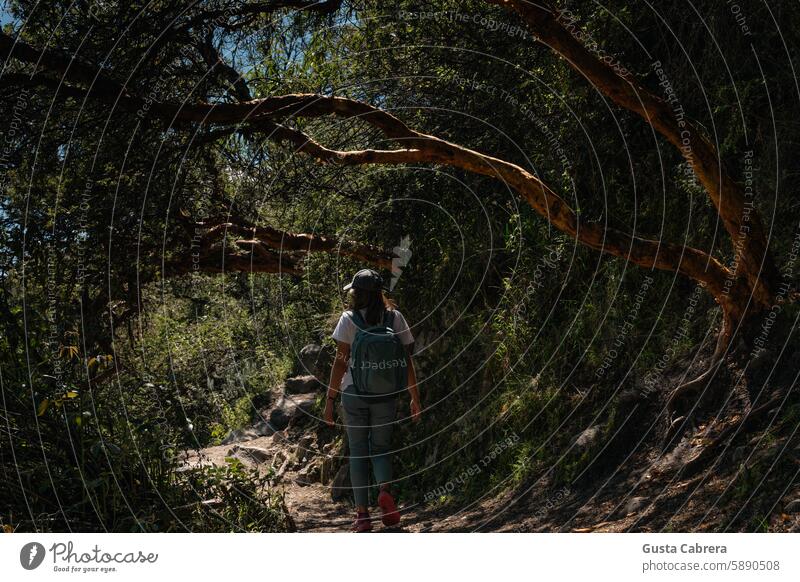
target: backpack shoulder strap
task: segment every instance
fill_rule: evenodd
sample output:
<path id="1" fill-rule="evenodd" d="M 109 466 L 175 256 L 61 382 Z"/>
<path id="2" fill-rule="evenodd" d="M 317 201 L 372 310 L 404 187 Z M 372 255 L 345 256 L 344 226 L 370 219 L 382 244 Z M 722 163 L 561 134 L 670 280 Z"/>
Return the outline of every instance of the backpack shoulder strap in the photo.
<path id="1" fill-rule="evenodd" d="M 383 323 L 384 327 L 388 327 L 394 329 L 394 324 L 395 314 L 393 310 L 386 309 L 384 313 Z"/>

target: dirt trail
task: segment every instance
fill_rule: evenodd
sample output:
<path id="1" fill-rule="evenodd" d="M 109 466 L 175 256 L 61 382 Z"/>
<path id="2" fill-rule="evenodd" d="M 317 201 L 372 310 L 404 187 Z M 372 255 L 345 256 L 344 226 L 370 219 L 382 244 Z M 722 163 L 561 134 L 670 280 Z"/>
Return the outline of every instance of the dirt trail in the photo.
<path id="1" fill-rule="evenodd" d="M 208 448 L 189 454 L 186 460 L 186 467 L 211 464 L 225 466 L 227 457 L 234 457 L 251 467 L 257 467 L 260 473 L 267 473 L 272 466 L 279 471 L 276 486 L 284 491 L 287 506 L 299 532 L 347 532 L 353 518 L 353 509 L 348 501 L 332 501 L 332 483 L 324 485 L 314 477 L 310 478 L 307 469 L 313 462 L 292 461 L 292 456 L 296 456 L 298 444 L 295 440 L 289 441 L 283 431 L 272 435 Z M 420 522 L 420 513 L 416 508 L 400 507 L 404 517 L 399 527 L 385 529 L 377 518 L 373 526 L 374 531 L 422 531 L 424 521 Z M 288 458 L 290 463 L 281 473 L 280 468 Z M 372 517 L 381 517 L 376 510 Z"/>
<path id="2" fill-rule="evenodd" d="M 790 445 L 785 439 L 774 442 L 768 448 L 740 446 L 728 452 L 715 467 L 687 478 L 678 478 L 674 465 L 679 458 L 690 458 L 697 447 L 698 429 L 691 429 L 671 454 L 664 455 L 654 443 L 642 446 L 612 471 L 606 471 L 602 477 L 571 486 L 554 486 L 547 478 L 549 472 L 532 478 L 512 490 L 488 491 L 485 497 L 467 506 L 437 508 L 399 503 L 403 519 L 397 528 L 383 528 L 378 508 L 373 509 L 373 531 L 426 532 L 512 531 L 518 532 L 716 531 L 727 526 L 734 510 L 722 497 L 742 467 L 742 462 L 752 466 L 748 453 L 762 459 L 771 450 L 788 449 L 796 464 L 800 445 Z M 284 491 L 286 504 L 299 532 L 347 532 L 355 515 L 346 492 L 347 465 L 343 463 L 341 445 L 331 429 L 323 428 L 311 413 L 320 388 L 313 376 L 287 378 L 285 385 L 276 388 L 272 405 L 262 412 L 262 420 L 251 427 L 230 433 L 224 444 L 186 453 L 186 468 L 203 464 L 226 465 L 226 457 L 234 457 L 263 473 L 275 471 L 275 485 Z M 800 500 L 793 503 L 799 508 L 789 516 L 779 510 L 800 496 L 800 482 L 769 500 L 775 504 L 766 508 L 763 521 L 771 531 L 800 531 Z M 752 526 L 737 524 L 732 528 L 750 530 Z"/>
<path id="3" fill-rule="evenodd" d="M 429 508 L 418 504 L 404 505 L 400 499 L 400 508 L 403 518 L 399 526 L 387 529 L 379 522 L 380 514 L 377 508 L 372 509 L 374 532 L 458 532 L 481 531 L 518 532 L 551 531 L 625 531 L 634 521 L 635 515 L 612 517 L 615 503 L 624 495 L 611 489 L 608 496 L 581 505 L 576 496 L 547 513 L 540 510 L 548 505 L 547 496 L 554 496 L 545 481 L 527 491 L 523 488 L 494 497 L 490 497 L 463 508 Z M 305 453 L 304 441 L 310 437 L 309 433 L 296 432 L 290 437 L 284 430 L 275 434 L 206 448 L 192 454 L 186 460 L 187 466 L 195 466 L 199 463 L 224 466 L 228 457 L 234 457 L 265 474 L 272 466 L 278 473 L 276 486 L 283 490 L 287 506 L 299 532 L 348 532 L 353 518 L 353 508 L 348 500 L 334 501 L 332 497 L 333 479 L 322 485 L 317 473 L 308 469 L 317 466 L 320 459 Z M 600 521 L 601 516 L 609 517 Z"/>
<path id="4" fill-rule="evenodd" d="M 640 481 L 635 472 L 610 480 L 601 487 L 594 484 L 583 490 L 550 487 L 545 480 L 536 481 L 465 507 L 431 508 L 419 505 L 399 505 L 403 518 L 398 527 L 386 528 L 381 524 L 379 509 L 372 510 L 374 532 L 580 532 L 715 531 L 727 520 L 725 508 L 719 506 L 721 491 L 730 483 L 730 476 L 709 474 L 672 483 Z M 193 454 L 186 460 L 188 467 L 198 463 L 224 465 L 226 457 L 233 456 L 265 472 L 290 460 L 277 480 L 277 486 L 284 490 L 287 506 L 299 532 L 348 532 L 353 518 L 353 510 L 349 501 L 333 501 L 331 480 L 324 486 L 309 468 L 315 466 L 313 457 L 293 464 L 292 455 L 297 456 L 298 441 L 279 431 L 273 435 L 207 448 Z M 769 521 L 771 531 L 800 531 L 800 514 L 787 516 L 778 510 Z M 629 459 L 632 467 L 650 465 L 644 454 L 638 459 Z M 800 487 L 795 486 L 784 502 L 798 496 Z"/>

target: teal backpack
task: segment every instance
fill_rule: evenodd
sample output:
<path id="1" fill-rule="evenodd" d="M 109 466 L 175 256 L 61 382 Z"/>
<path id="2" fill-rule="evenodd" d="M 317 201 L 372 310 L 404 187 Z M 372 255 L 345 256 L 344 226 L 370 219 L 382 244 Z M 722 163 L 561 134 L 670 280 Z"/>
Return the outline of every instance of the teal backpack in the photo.
<path id="1" fill-rule="evenodd" d="M 407 387 L 408 364 L 405 349 L 399 337 L 393 330 L 394 312 L 389 310 L 384 311 L 383 325 L 369 327 L 358 310 L 353 310 L 353 320 L 357 328 L 356 334 L 351 351 L 351 373 L 356 392 L 360 395 L 378 399 L 387 399 L 395 397 Z"/>

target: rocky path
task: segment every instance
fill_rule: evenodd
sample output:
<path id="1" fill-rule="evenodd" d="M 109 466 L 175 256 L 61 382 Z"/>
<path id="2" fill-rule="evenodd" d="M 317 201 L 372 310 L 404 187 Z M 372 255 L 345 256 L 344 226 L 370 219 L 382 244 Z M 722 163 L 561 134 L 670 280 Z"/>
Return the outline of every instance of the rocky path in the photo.
<path id="1" fill-rule="evenodd" d="M 690 479 L 659 479 L 657 473 L 674 474 L 674 455 L 656 456 L 652 450 L 644 449 L 626 462 L 627 470 L 598 485 L 589 484 L 583 490 L 552 486 L 544 475 L 518 487 L 515 491 L 495 492 L 467 507 L 439 509 L 399 503 L 403 518 L 398 528 L 383 528 L 375 507 L 373 531 L 432 532 L 444 531 L 593 532 L 658 531 L 665 529 L 681 531 L 703 531 L 714 526 L 721 518 L 719 496 L 731 479 L 727 472 L 702 474 Z M 184 461 L 186 468 L 207 464 L 224 465 L 230 456 L 263 473 L 273 471 L 275 486 L 283 490 L 287 506 L 299 532 L 347 532 L 354 515 L 349 493 L 349 476 L 345 447 L 339 431 L 325 427 L 312 412 L 324 388 L 312 374 L 289 378 L 275 390 L 270 405 L 261 412 L 261 420 L 249 427 L 231 432 L 221 445 L 187 452 Z M 786 513 L 778 511 L 769 519 L 771 531 L 800 531 L 800 486 L 796 485 L 780 504 Z M 591 427 L 576 438 L 575 446 L 588 448 L 600 433 Z M 695 439 L 689 433 L 677 450 L 689 457 Z M 731 459 L 723 465 L 736 468 L 742 461 L 740 447 L 730 452 Z M 795 444 L 795 458 L 800 446 Z"/>
<path id="2" fill-rule="evenodd" d="M 262 420 L 249 427 L 233 431 L 224 439 L 223 444 L 185 453 L 184 464 L 185 469 L 206 465 L 225 466 L 227 458 L 235 458 L 264 474 L 275 471 L 274 484 L 284 492 L 287 506 L 299 532 L 327 532 L 348 531 L 353 517 L 353 508 L 348 498 L 349 476 L 341 439 L 336 439 L 337 431 L 322 426 L 311 412 L 323 388 L 313 375 L 290 377 L 274 391 L 271 405 L 261 413 Z M 420 519 L 418 508 L 401 508 L 404 518 L 401 525 L 391 531 L 420 531 L 424 526 Z M 384 529 L 378 519 L 373 527 L 376 532 Z"/>
<path id="3" fill-rule="evenodd" d="M 324 386 L 316 379 L 328 376 L 328 366 L 322 362 L 331 358 L 321 347 L 312 344 L 300 350 L 300 375 L 289 378 L 273 390 L 271 404 L 260 413 L 261 419 L 249 427 L 233 431 L 220 444 L 197 451 L 187 451 L 184 458 L 184 468 L 210 464 L 224 466 L 227 458 L 233 457 L 263 473 L 275 471 L 274 484 L 283 490 L 287 506 L 299 532 L 347 532 L 355 515 L 349 492 L 349 476 L 345 446 L 340 437 L 342 431 L 326 428 L 314 414 L 316 401 L 324 392 Z M 398 499 L 403 519 L 398 527 L 387 529 L 381 523 L 378 508 L 373 509 L 373 531 L 416 532 L 439 531 L 471 531 L 493 514 L 496 501 L 490 500 L 464 510 L 444 512 L 418 505 L 405 505 Z"/>
<path id="4" fill-rule="evenodd" d="M 352 506 L 345 498 L 345 491 L 336 492 L 338 485 L 347 485 L 342 482 L 348 465 L 341 465 L 337 474 L 329 477 L 323 476 L 320 468 L 327 463 L 331 463 L 334 459 L 320 459 L 311 452 L 308 438 L 303 442 L 298 442 L 285 432 L 281 431 L 272 434 L 203 449 L 186 457 L 186 467 L 213 464 L 223 466 L 230 457 L 237 458 L 249 467 L 257 467 L 259 471 L 267 472 L 271 469 L 277 471 L 276 486 L 284 491 L 287 506 L 299 532 L 339 532 L 348 530 L 353 516 Z M 405 517 L 400 526 L 390 531 L 421 531 L 425 522 L 421 522 L 417 508 L 401 508 Z M 377 531 L 386 529 L 377 520 L 373 528 Z"/>
<path id="5" fill-rule="evenodd" d="M 679 481 L 666 488 L 636 484 L 632 478 L 607 483 L 601 491 L 587 492 L 551 488 L 544 482 L 538 488 L 505 492 L 495 497 L 488 497 L 467 507 L 438 510 L 416 505 L 399 505 L 404 518 L 397 528 L 383 528 L 377 508 L 373 511 L 375 532 L 459 532 L 482 531 L 511 532 L 594 532 L 659 531 L 665 528 L 681 531 L 713 531 L 720 515 L 713 505 L 725 483 L 724 479 L 712 478 L 705 481 L 702 493 L 696 493 L 688 506 L 683 506 L 684 493 L 701 483 L 701 478 Z M 277 472 L 276 485 L 284 491 L 287 506 L 299 532 L 348 532 L 353 516 L 352 506 L 347 497 L 347 465 L 329 448 L 327 452 L 317 451 L 312 428 L 305 431 L 281 430 L 268 435 L 252 436 L 259 431 L 255 428 L 246 433 L 232 436 L 243 439 L 193 452 L 186 460 L 187 468 L 198 463 L 224 465 L 226 457 L 234 457 L 265 472 L 272 468 Z M 781 523 L 773 523 L 773 531 L 800 531 L 800 500 L 789 502 Z M 332 471 L 338 461 L 339 469 Z"/>

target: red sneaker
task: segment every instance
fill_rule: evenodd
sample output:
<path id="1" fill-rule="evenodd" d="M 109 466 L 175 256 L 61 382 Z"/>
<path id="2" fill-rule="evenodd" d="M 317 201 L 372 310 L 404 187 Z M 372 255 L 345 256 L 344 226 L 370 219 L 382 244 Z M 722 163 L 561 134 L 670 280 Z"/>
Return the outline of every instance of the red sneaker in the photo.
<path id="1" fill-rule="evenodd" d="M 395 501 L 387 488 L 382 488 L 379 494 L 377 501 L 382 513 L 382 522 L 385 526 L 390 527 L 397 525 L 400 521 L 401 517 L 396 505 Z"/>
<path id="2" fill-rule="evenodd" d="M 356 518 L 353 524 L 352 531 L 358 533 L 365 533 L 371 531 L 371 522 L 370 517 L 368 512 L 357 512 Z"/>

